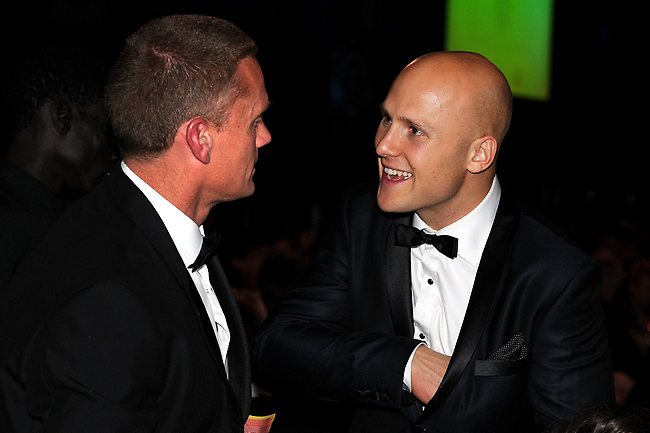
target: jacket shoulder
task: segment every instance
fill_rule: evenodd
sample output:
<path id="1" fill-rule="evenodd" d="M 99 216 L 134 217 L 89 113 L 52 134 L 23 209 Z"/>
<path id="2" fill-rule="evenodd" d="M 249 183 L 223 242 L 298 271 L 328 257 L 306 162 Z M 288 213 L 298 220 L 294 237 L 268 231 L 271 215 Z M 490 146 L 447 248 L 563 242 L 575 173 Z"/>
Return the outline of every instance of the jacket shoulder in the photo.
<path id="1" fill-rule="evenodd" d="M 368 222 L 380 221 L 389 223 L 411 217 L 413 213 L 390 213 L 382 211 L 379 207 L 377 201 L 377 193 L 378 185 L 377 181 L 366 181 L 348 187 L 343 193 L 339 205 L 339 209 L 345 214 L 346 218 L 351 221 L 359 219 L 362 219 Z"/>

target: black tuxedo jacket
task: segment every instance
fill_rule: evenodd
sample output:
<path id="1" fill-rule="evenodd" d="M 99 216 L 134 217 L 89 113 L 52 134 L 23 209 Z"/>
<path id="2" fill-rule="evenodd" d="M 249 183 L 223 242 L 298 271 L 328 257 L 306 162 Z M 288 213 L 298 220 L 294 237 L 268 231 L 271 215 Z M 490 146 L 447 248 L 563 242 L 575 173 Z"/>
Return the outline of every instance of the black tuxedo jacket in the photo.
<path id="1" fill-rule="evenodd" d="M 599 272 L 588 257 L 540 218 L 509 199 L 504 191 L 480 264 L 458 340 L 447 371 L 437 393 L 422 411 L 413 396 L 401 390 L 404 368 L 414 347 L 410 271 L 410 248 L 394 246 L 394 226 L 399 223 L 411 224 L 412 215 L 385 215 L 376 205 L 376 185 L 356 188 L 345 196 L 334 226 L 311 263 L 311 268 L 301 286 L 273 311 L 256 340 L 254 366 L 255 380 L 277 396 L 299 395 L 352 403 L 350 432 L 521 432 L 541 431 L 573 416 L 585 405 L 613 401 L 613 382 L 608 360 L 608 349 L 600 300 Z"/>
<path id="2" fill-rule="evenodd" d="M 70 203 L 57 195 L 43 184 L 20 167 L 5 159 L 0 157 L 0 291 L 7 284 L 21 260 L 26 256 L 30 249 L 35 245 Z"/>
<path id="3" fill-rule="evenodd" d="M 216 257 L 209 263 L 212 283 L 225 313 L 231 333 L 229 354 L 230 380 L 226 376 L 217 341 L 200 297 L 183 262 L 161 220 L 147 199 L 124 174 L 118 165 L 100 186 L 70 207 L 20 269 L 0 299 L 0 431 L 5 432 L 190 432 L 241 432 L 250 407 L 250 366 L 244 329 L 227 281 Z"/>

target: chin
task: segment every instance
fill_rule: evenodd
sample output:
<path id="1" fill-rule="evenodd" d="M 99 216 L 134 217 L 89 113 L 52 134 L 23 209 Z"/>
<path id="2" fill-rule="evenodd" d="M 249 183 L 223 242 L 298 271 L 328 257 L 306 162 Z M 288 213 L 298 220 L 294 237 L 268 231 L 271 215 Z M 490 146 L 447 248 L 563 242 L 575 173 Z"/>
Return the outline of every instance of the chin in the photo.
<path id="1" fill-rule="evenodd" d="M 396 214 L 409 213 L 413 212 L 413 210 L 409 208 L 401 206 L 385 206 L 379 203 L 379 207 L 383 212 L 387 213 Z"/>
<path id="2" fill-rule="evenodd" d="M 412 205 L 412 201 L 404 194 L 392 194 L 380 189 L 377 194 L 377 204 L 382 211 L 390 213 L 407 213 L 412 212 L 415 210 Z"/>
<path id="3" fill-rule="evenodd" d="M 377 202 L 380 209 L 385 212 L 392 213 L 398 213 L 405 212 L 409 209 L 407 209 L 399 203 L 381 196 L 380 193 L 377 198 Z"/>
<path id="4" fill-rule="evenodd" d="M 254 194 L 254 193 L 256 189 L 254 184 L 252 182 L 248 188 L 247 188 L 245 192 L 242 193 L 242 197 L 248 197 Z"/>

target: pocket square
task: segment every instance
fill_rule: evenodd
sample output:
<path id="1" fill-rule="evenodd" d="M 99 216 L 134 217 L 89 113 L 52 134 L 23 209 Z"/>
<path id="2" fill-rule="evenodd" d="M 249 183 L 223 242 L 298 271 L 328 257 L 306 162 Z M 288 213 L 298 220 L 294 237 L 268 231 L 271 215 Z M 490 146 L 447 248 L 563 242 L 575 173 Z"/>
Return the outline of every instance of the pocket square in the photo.
<path id="1" fill-rule="evenodd" d="M 518 331 L 505 345 L 489 356 L 488 360 L 496 360 L 519 361 L 527 358 L 527 353 L 528 351 L 523 334 Z"/>

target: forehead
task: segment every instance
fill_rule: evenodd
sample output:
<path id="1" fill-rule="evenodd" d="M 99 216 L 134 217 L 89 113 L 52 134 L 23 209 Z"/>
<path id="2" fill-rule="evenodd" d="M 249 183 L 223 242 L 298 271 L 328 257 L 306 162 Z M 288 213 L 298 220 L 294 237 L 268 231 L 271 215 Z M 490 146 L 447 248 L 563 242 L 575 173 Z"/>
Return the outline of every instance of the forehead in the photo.
<path id="1" fill-rule="evenodd" d="M 394 82 L 390 89 L 384 102 L 384 107 L 393 118 L 403 118 L 423 124 L 455 109 L 457 105 L 456 87 L 450 77 L 444 74 L 423 73 L 422 70 L 409 70 L 401 73 Z"/>
<path id="2" fill-rule="evenodd" d="M 240 61 L 240 62 L 237 68 L 237 73 L 243 85 L 253 97 L 257 99 L 267 97 L 266 92 L 263 73 L 259 64 L 256 59 L 249 57 Z"/>
<path id="3" fill-rule="evenodd" d="M 256 59 L 252 57 L 246 57 L 240 61 L 237 67 L 237 73 L 243 82 L 250 86 L 260 81 L 264 82 L 263 81 L 263 74 L 260 66 Z"/>
<path id="4" fill-rule="evenodd" d="M 234 105 L 238 105 L 245 109 L 246 106 L 252 111 L 263 111 L 268 104 L 268 97 L 265 86 L 263 73 L 256 59 L 250 57 L 242 60 L 239 64 L 237 69 L 237 73 L 241 82 L 247 93 L 241 97 L 236 99 Z M 259 113 L 254 114 L 259 116 Z"/>

